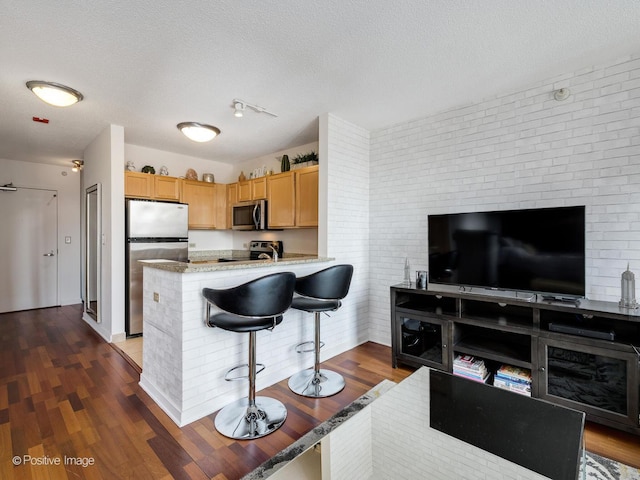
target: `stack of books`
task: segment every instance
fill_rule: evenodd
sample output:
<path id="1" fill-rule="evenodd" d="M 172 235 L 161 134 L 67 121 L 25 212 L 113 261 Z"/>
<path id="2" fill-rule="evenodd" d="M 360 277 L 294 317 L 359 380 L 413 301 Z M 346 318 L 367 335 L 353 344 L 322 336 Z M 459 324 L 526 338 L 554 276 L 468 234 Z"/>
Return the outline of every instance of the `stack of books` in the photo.
<path id="1" fill-rule="evenodd" d="M 531 396 L 531 374 L 530 370 L 509 365 L 502 365 L 495 375 L 494 380 L 494 386 L 527 396 Z"/>
<path id="2" fill-rule="evenodd" d="M 459 376 L 475 381 L 483 383 L 487 383 L 490 373 L 486 367 L 484 361 L 469 355 L 457 355 L 453 363 L 453 374 Z"/>

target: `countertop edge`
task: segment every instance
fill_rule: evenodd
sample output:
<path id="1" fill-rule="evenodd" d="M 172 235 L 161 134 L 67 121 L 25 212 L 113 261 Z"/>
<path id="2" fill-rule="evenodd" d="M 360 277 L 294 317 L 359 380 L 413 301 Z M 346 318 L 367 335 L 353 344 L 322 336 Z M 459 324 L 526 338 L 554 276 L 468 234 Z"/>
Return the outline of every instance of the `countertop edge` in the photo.
<path id="1" fill-rule="evenodd" d="M 316 263 L 329 262 L 335 260 L 335 258 L 329 257 L 307 256 L 280 259 L 277 263 L 270 260 L 261 260 L 212 263 L 203 263 L 197 264 L 165 260 L 157 260 L 149 261 L 141 260 L 145 267 L 178 273 L 191 273 L 212 272 L 230 270 L 261 268 L 284 265 L 292 265 L 308 263 Z"/>

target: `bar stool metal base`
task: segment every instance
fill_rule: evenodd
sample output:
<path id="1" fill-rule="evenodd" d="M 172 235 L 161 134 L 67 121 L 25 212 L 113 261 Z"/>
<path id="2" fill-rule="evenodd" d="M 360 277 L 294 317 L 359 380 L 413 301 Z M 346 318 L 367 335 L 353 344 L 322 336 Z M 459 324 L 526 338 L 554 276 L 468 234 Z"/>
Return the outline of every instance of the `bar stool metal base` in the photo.
<path id="1" fill-rule="evenodd" d="M 249 398 L 245 397 L 227 405 L 218 412 L 214 422 L 216 430 L 226 437 L 241 440 L 248 440 L 263 437 L 275 431 L 285 422 L 287 411 L 283 403 L 273 398 L 259 396 L 255 398 L 255 406 L 249 407 Z"/>
<path id="2" fill-rule="evenodd" d="M 290 377 L 288 384 L 289 388 L 295 393 L 306 397 L 321 398 L 331 396 L 336 394 L 343 390 L 345 386 L 345 379 L 339 374 L 330 370 L 320 369 L 316 372 L 316 369 L 308 369 L 297 373 Z"/>

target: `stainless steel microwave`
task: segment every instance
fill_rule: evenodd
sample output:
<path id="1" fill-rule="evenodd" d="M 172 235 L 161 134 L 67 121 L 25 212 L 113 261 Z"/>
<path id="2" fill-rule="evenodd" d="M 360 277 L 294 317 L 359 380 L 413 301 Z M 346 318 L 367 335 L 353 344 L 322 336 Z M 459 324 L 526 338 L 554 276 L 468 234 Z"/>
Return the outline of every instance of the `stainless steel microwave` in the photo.
<path id="1" fill-rule="evenodd" d="M 232 229 L 237 230 L 265 230 L 268 228 L 267 221 L 267 205 L 265 200 L 255 200 L 257 201 L 244 202 L 233 205 L 232 210 Z"/>

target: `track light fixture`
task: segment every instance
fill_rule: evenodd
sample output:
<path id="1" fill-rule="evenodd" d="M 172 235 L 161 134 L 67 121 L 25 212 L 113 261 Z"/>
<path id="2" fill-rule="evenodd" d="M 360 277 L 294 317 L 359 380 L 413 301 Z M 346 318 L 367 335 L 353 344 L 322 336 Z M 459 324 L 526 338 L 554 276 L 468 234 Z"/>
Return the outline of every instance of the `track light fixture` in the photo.
<path id="1" fill-rule="evenodd" d="M 239 101 L 234 100 L 234 107 L 235 109 L 234 116 L 239 118 L 243 117 L 245 108 L 245 104 Z"/>
<path id="2" fill-rule="evenodd" d="M 73 160 L 72 162 L 73 164 L 72 171 L 75 172 L 82 170 L 84 164 L 83 160 Z"/>
<path id="3" fill-rule="evenodd" d="M 42 81 L 29 81 L 25 84 L 32 92 L 42 100 L 47 103 L 54 106 L 63 107 L 70 106 L 82 100 L 84 95 L 72 88 L 52 82 Z"/>
<path id="4" fill-rule="evenodd" d="M 177 125 L 177 128 L 188 138 L 193 141 L 202 143 L 203 142 L 207 142 L 212 140 L 222 132 L 217 127 L 196 122 L 182 122 Z"/>
<path id="5" fill-rule="evenodd" d="M 239 99 L 233 99 L 233 106 L 235 110 L 234 112 L 234 116 L 239 117 L 243 117 L 246 106 L 247 107 L 259 113 L 265 113 L 274 117 L 277 117 L 278 115 L 267 110 L 263 107 L 249 103 Z"/>

